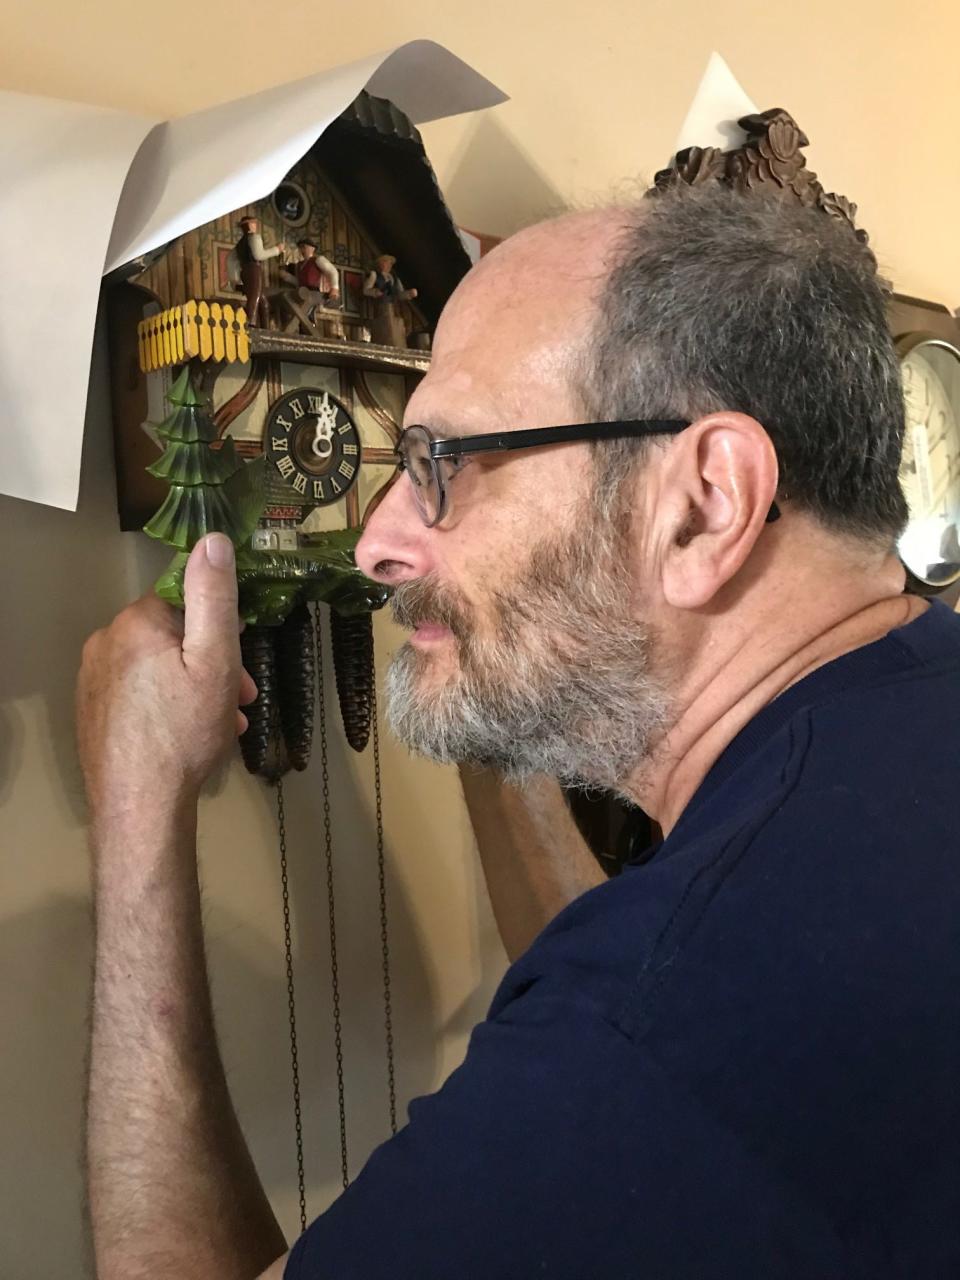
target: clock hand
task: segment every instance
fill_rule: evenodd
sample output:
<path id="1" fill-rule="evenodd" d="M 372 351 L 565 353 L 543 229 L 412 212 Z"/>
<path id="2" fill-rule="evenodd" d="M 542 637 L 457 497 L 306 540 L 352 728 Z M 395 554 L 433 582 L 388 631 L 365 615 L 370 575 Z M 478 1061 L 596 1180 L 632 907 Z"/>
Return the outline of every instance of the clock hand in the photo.
<path id="1" fill-rule="evenodd" d="M 314 454 L 321 459 L 326 459 L 332 451 L 332 442 L 323 432 L 323 426 L 318 418 L 315 429 L 315 433 L 311 448 Z"/>

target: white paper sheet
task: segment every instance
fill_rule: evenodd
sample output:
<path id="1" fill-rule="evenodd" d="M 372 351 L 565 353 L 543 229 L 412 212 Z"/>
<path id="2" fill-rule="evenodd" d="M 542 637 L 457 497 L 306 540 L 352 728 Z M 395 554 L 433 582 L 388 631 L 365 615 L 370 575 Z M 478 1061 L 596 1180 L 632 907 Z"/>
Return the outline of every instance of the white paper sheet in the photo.
<path id="1" fill-rule="evenodd" d="M 0 493 L 70 509 L 76 506 L 85 404 L 101 270 L 118 201 L 131 161 L 154 122 L 131 115 L 58 100 L 0 91 L 0 278 L 3 292 L 0 329 Z"/>
<path id="2" fill-rule="evenodd" d="M 392 99 L 416 124 L 504 102 L 506 95 L 447 50 L 431 41 L 414 41 L 390 51 L 172 121 L 162 122 L 50 99 L 0 92 L 0 258 L 5 304 L 0 320 L 0 493 L 75 510 L 89 364 L 101 275 L 222 214 L 268 195 L 361 89 Z"/>
<path id="3" fill-rule="evenodd" d="M 116 217 L 105 267 L 106 272 L 215 218 L 269 194 L 364 86 L 377 96 L 388 97 L 417 124 L 503 102 L 506 96 L 446 49 L 430 41 L 414 41 L 400 48 L 160 125 L 153 132 L 134 162 Z"/>
<path id="4" fill-rule="evenodd" d="M 677 139 L 675 152 L 695 145 L 702 148 L 711 147 L 728 150 L 741 146 L 746 141 L 746 135 L 737 124 L 737 120 L 745 115 L 757 113 L 758 109 L 747 95 L 720 54 L 712 51 L 700 83 Z"/>

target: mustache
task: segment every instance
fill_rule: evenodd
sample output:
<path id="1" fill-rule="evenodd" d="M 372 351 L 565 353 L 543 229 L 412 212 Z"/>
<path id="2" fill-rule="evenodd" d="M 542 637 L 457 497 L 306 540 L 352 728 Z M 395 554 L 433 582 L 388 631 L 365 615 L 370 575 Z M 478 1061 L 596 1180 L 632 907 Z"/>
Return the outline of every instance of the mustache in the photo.
<path id="1" fill-rule="evenodd" d="M 414 629 L 422 623 L 434 623 L 449 627 L 456 638 L 463 639 L 469 631 L 470 622 L 467 609 L 455 592 L 429 577 L 403 583 L 395 589 L 390 601 L 393 618 L 397 624 L 408 629 Z"/>

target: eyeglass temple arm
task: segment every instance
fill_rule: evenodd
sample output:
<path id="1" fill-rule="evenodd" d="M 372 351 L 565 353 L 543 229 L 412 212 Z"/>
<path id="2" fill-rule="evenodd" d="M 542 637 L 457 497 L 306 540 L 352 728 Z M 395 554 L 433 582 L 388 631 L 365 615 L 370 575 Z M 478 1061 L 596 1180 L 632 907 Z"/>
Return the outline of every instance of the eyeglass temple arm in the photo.
<path id="1" fill-rule="evenodd" d="M 554 443 L 625 438 L 636 438 L 659 434 L 677 434 L 691 424 L 687 420 L 657 419 L 569 424 L 553 427 L 432 440 L 430 446 L 431 457 L 438 458 L 496 451 L 510 451 Z M 764 523 L 773 523 L 780 519 L 782 513 L 775 501 L 771 505 Z"/>
<path id="2" fill-rule="evenodd" d="M 509 451 L 556 443 L 638 437 L 657 434 L 675 434 L 691 425 L 686 420 L 629 420 L 621 422 L 604 422 L 569 424 L 552 427 L 433 440 L 429 449 L 434 458 L 494 451 Z"/>

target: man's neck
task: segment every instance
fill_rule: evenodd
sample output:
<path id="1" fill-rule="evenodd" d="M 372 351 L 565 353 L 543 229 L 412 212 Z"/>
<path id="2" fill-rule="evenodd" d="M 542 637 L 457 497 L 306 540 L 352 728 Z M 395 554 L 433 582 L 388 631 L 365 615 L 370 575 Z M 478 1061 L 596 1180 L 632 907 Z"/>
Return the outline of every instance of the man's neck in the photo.
<path id="1" fill-rule="evenodd" d="M 735 626 L 724 626 L 725 642 L 716 636 L 701 648 L 706 655 L 683 680 L 673 701 L 673 723 L 650 760 L 639 768 L 623 790 L 647 813 L 659 823 L 666 836 L 717 759 L 736 736 L 766 705 L 814 670 L 911 622 L 928 607 L 924 600 L 895 593 L 896 569 L 879 576 L 872 586 L 857 584 L 846 608 L 826 600 L 811 608 Z"/>

